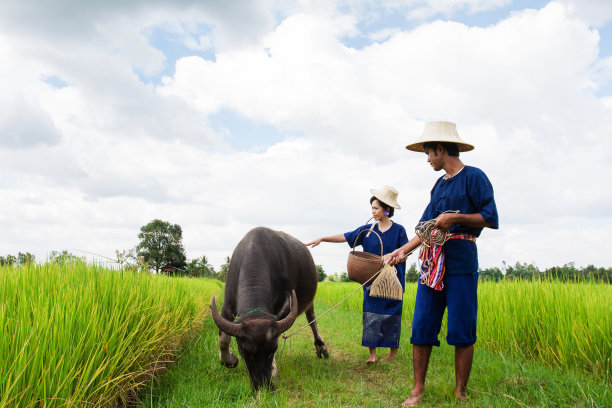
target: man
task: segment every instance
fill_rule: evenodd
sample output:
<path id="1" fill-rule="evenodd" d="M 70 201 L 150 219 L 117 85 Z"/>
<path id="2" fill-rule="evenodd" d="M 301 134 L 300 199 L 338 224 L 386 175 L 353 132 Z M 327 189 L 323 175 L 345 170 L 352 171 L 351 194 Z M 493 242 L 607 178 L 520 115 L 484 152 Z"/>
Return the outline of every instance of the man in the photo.
<path id="1" fill-rule="evenodd" d="M 474 167 L 464 165 L 459 158 L 459 152 L 474 150 L 473 146 L 464 142 L 459 136 L 454 123 L 439 121 L 426 123 L 424 132 L 416 142 L 405 147 L 409 150 L 426 153 L 428 161 L 435 171 L 444 170 L 445 175 L 439 178 L 431 191 L 430 201 L 420 221 L 436 220 L 433 228 L 443 233 L 450 233 L 450 238 L 441 246 L 423 246 L 419 256 L 421 263 L 421 275 L 416 297 L 411 342 L 413 349 L 414 388 L 403 406 L 417 406 L 424 390 L 426 374 L 432 347 L 441 345 L 438 339 L 444 312 L 448 308 L 448 320 L 447 343 L 455 347 L 455 366 L 456 386 L 453 394 L 460 400 L 465 400 L 466 387 L 471 370 L 476 332 L 478 267 L 476 240 L 484 227 L 498 229 L 498 218 L 492 186 L 484 172 Z M 417 236 L 385 258 L 392 264 L 401 263 L 406 255 L 422 244 L 421 238 Z"/>

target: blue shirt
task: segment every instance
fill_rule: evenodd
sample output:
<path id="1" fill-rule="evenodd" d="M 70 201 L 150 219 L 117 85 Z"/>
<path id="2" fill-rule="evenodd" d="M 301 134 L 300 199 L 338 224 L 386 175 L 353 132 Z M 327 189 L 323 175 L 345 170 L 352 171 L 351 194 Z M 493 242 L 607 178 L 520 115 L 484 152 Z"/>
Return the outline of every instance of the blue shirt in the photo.
<path id="1" fill-rule="evenodd" d="M 442 176 L 436 182 L 431 192 L 431 199 L 422 216 L 421 221 L 431 220 L 448 210 L 458 210 L 462 214 L 470 214 L 479 213 L 491 228 L 498 229 L 498 215 L 494 198 L 493 187 L 483 171 L 474 167 L 466 166 L 458 173 L 446 181 Z M 444 246 L 446 273 L 451 274 L 476 273 L 478 269 L 478 265 L 476 244 L 470 241 L 457 239 L 447 241 Z M 479 237 L 483 228 L 471 227 L 459 224 L 455 224 L 448 230 L 455 234 L 468 234 Z"/>

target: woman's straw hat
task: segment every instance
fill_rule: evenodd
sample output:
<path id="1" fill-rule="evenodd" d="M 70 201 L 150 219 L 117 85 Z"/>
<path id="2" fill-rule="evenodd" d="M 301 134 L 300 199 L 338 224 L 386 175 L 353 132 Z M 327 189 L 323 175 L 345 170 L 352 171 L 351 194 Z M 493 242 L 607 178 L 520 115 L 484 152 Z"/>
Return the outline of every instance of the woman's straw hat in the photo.
<path id="1" fill-rule="evenodd" d="M 425 124 L 425 128 L 420 138 L 415 142 L 406 146 L 406 149 L 418 152 L 424 152 L 423 144 L 427 142 L 449 142 L 457 144 L 460 152 L 464 152 L 473 150 L 474 146 L 463 141 L 458 134 L 455 123 L 444 121 L 433 121 Z"/>
<path id="2" fill-rule="evenodd" d="M 398 191 L 392 186 L 385 185 L 385 186 L 379 189 L 372 189 L 370 190 L 374 197 L 386 204 L 397 209 L 401 209 L 400 205 L 397 202 Z"/>

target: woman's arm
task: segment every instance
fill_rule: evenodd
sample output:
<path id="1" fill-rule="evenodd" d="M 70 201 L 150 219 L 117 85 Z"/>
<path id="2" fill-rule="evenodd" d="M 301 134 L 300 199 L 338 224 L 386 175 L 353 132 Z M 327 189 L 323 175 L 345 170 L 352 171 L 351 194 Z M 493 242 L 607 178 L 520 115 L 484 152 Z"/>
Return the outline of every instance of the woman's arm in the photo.
<path id="1" fill-rule="evenodd" d="M 337 235 L 333 235 L 319 238 L 307 243 L 304 245 L 309 246 L 313 248 L 320 244 L 322 242 L 330 242 L 337 243 L 346 242 L 346 238 L 345 238 L 344 234 L 335 234 Z"/>

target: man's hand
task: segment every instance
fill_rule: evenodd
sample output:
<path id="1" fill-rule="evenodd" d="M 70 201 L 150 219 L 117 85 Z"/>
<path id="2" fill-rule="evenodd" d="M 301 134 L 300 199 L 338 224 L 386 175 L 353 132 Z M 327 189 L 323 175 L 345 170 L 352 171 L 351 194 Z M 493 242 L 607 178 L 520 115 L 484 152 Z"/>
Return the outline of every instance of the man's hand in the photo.
<path id="1" fill-rule="evenodd" d="M 434 229 L 435 228 L 445 231 L 449 230 L 453 225 L 457 223 L 457 213 L 443 213 L 438 216 L 434 225 Z"/>
<path id="2" fill-rule="evenodd" d="M 383 260 L 385 264 L 394 265 L 404 262 L 406 253 L 403 249 L 403 247 L 401 247 L 390 253 L 383 256 Z"/>

